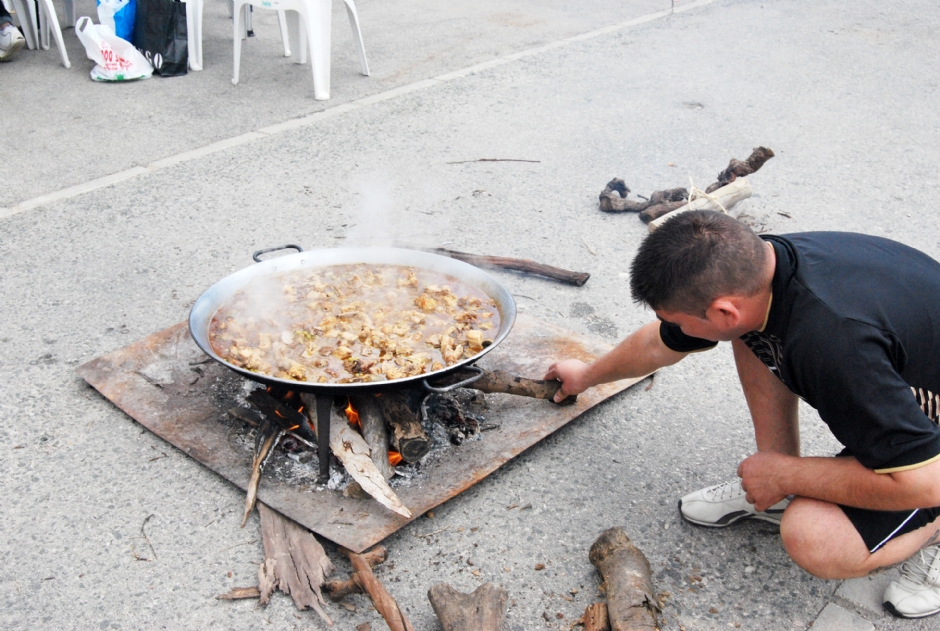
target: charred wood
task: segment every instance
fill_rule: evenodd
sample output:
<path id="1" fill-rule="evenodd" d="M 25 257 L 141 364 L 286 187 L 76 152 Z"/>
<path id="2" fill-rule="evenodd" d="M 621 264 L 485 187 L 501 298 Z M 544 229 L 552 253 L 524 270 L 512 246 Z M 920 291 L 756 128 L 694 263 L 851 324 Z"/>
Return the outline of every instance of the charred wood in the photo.
<path id="1" fill-rule="evenodd" d="M 771 149 L 763 147 L 758 147 L 753 150 L 751 155 L 743 162 L 732 158 L 727 168 L 719 174 L 716 182 L 707 187 L 706 193 L 710 193 L 735 181 L 736 178 L 752 174 L 760 169 L 767 160 L 775 156 Z"/>
<path id="2" fill-rule="evenodd" d="M 526 259 L 471 254 L 440 248 L 432 248 L 425 251 L 463 261 L 482 268 L 495 268 L 506 269 L 541 276 L 576 286 L 583 286 L 590 277 L 589 273 L 571 271 Z"/>
<path id="3" fill-rule="evenodd" d="M 439 619 L 444 631 L 498 631 L 502 629 L 508 601 L 508 592 L 502 587 L 486 582 L 470 594 L 463 594 L 447 584 L 439 584 L 431 587 L 428 592 L 428 596 L 435 613 Z"/>
<path id="4" fill-rule="evenodd" d="M 497 370 L 491 371 L 484 370 L 482 376 L 465 387 L 487 393 L 503 393 L 534 398 L 552 400 L 561 385 L 560 381 L 553 380 L 549 381 L 531 379 L 506 371 Z M 458 372 L 433 385 L 437 388 L 457 383 L 468 378 L 469 374 L 465 372 Z M 570 404 L 576 402 L 576 397 L 570 397 L 561 403 Z"/>
<path id="5" fill-rule="evenodd" d="M 589 557 L 602 576 L 608 601 L 608 614 L 612 631 L 643 631 L 658 630 L 657 615 L 659 611 L 654 595 L 649 562 L 640 550 L 636 548 L 622 528 L 611 528 L 600 535 L 590 549 Z"/>
<path id="6" fill-rule="evenodd" d="M 261 474 L 264 464 L 273 447 L 284 433 L 282 429 L 265 419 L 259 429 L 256 440 L 255 451 L 251 467 L 251 473 L 246 494 L 245 508 L 241 528 L 245 526 L 248 518 L 256 503 Z"/>
<path id="7" fill-rule="evenodd" d="M 404 461 L 410 463 L 417 462 L 430 451 L 430 442 L 417 415 L 409 405 L 404 394 L 397 391 L 389 391 L 381 394 L 377 399 L 378 404 L 391 431 L 390 436 L 390 446 L 400 453 Z"/>

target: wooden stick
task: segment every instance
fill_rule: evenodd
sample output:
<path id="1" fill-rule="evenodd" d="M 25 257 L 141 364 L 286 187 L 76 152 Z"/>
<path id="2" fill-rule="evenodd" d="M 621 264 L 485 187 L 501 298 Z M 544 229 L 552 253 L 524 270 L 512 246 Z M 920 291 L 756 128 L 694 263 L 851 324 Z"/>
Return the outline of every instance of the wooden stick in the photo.
<path id="1" fill-rule="evenodd" d="M 376 609 L 382 616 L 391 631 L 415 631 L 407 617 L 394 599 L 377 579 L 372 571 L 372 563 L 376 557 L 374 553 L 381 547 L 381 555 L 383 562 L 387 552 L 380 546 L 371 552 L 360 555 L 346 549 L 340 548 L 349 558 L 353 571 L 351 579 L 361 590 L 369 595 Z"/>
<path id="2" fill-rule="evenodd" d="M 440 621 L 444 631 L 501 631 L 508 602 L 508 593 L 503 587 L 488 583 L 483 584 L 470 594 L 462 594 L 449 585 L 442 583 L 431 587 L 428 592 L 428 597 L 435 612 Z"/>
<path id="3" fill-rule="evenodd" d="M 606 587 L 610 625 L 613 631 L 646 631 L 659 629 L 656 617 L 659 609 L 654 596 L 649 562 L 630 540 L 622 528 L 611 528 L 600 535 L 590 549 L 589 558 L 601 574 Z"/>
<path id="4" fill-rule="evenodd" d="M 320 606 L 325 604 L 320 588 L 326 578 L 335 570 L 322 547 L 310 531 L 266 506 L 261 502 L 258 506 L 261 520 L 265 559 L 259 570 L 260 603 L 266 606 L 275 588 L 289 594 L 298 610 L 313 608 L 330 627 L 333 622 Z"/>
<path id="5" fill-rule="evenodd" d="M 405 462 L 413 463 L 418 461 L 427 454 L 430 449 L 430 442 L 421 424 L 420 420 L 408 404 L 405 396 L 402 392 L 394 391 L 383 392 L 376 400 L 391 430 L 390 443 L 393 448 L 400 453 Z"/>
<path id="6" fill-rule="evenodd" d="M 722 207 L 726 210 L 730 210 L 736 204 L 751 196 L 752 190 L 746 179 L 738 178 L 734 182 L 716 190 L 707 197 L 699 197 L 692 200 L 692 202 L 652 221 L 648 225 L 651 233 L 671 218 L 683 213 L 695 210 L 718 210 Z"/>
<path id="7" fill-rule="evenodd" d="M 332 600 L 338 601 L 348 595 L 362 593 L 363 591 L 360 585 L 351 577 L 346 580 L 336 580 L 328 581 L 325 585 Z M 382 546 L 377 546 L 371 550 L 360 555 L 371 567 L 384 563 L 387 558 L 387 550 Z"/>
<path id="8" fill-rule="evenodd" d="M 601 601 L 588 606 L 581 620 L 584 631 L 610 631 L 610 622 L 609 622 L 607 605 Z"/>
<path id="9" fill-rule="evenodd" d="M 388 455 L 389 436 L 384 417 L 380 408 L 374 396 L 350 396 L 351 403 L 359 415 L 363 437 L 369 446 L 371 458 L 379 471 L 386 480 L 390 480 L 394 473 L 394 469 L 389 462 Z"/>
<path id="10" fill-rule="evenodd" d="M 222 600 L 234 600 L 255 598 L 259 598 L 261 594 L 260 590 L 256 585 L 251 587 L 239 587 L 233 588 L 228 593 L 217 596 L 216 598 Z"/>
<path id="11" fill-rule="evenodd" d="M 575 272 L 525 259 L 471 254 L 440 248 L 432 248 L 425 251 L 463 261 L 481 268 L 498 268 L 512 270 L 541 276 L 576 286 L 583 286 L 591 276 L 587 272 Z"/>

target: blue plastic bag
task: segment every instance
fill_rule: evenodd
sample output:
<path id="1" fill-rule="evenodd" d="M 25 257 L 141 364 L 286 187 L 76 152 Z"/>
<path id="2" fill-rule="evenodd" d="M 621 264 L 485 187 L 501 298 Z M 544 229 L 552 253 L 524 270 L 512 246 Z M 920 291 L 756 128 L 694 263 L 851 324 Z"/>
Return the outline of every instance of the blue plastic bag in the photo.
<path id="1" fill-rule="evenodd" d="M 115 34 L 119 37 L 133 43 L 134 28 L 136 9 L 136 0 L 97 0 L 99 23 L 111 26 Z"/>

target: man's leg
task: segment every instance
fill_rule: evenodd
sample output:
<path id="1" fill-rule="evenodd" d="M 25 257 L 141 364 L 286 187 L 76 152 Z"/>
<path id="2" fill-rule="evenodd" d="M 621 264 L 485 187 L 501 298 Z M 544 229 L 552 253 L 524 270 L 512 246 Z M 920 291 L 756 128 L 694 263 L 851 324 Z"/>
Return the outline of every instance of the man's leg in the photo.
<path id="1" fill-rule="evenodd" d="M 734 340 L 732 344 L 739 377 L 752 418 L 758 451 L 770 451 L 799 456 L 798 399 L 757 357 L 742 341 Z M 679 509 L 685 519 L 699 525 L 717 527 L 727 526 L 742 519 L 755 518 L 778 523 L 787 503 L 786 499 L 764 512 L 757 512 L 747 501 L 738 479 L 688 494 L 679 500 Z"/>
<path id="2" fill-rule="evenodd" d="M 784 515 L 781 525 L 781 537 L 788 553 L 799 566 L 817 577 L 827 579 L 843 579 L 864 576 L 903 562 L 925 546 L 937 543 L 940 538 L 940 518 L 918 529 L 891 539 L 875 552 L 870 554 L 868 547 L 855 527 L 840 507 L 830 503 L 808 498 L 798 497 L 793 500 Z"/>
<path id="3" fill-rule="evenodd" d="M 23 47 L 25 43 L 25 39 L 19 31 L 12 23 L 12 16 L 7 12 L 2 3 L 0 3 L 0 62 L 8 61 L 15 53 Z"/>

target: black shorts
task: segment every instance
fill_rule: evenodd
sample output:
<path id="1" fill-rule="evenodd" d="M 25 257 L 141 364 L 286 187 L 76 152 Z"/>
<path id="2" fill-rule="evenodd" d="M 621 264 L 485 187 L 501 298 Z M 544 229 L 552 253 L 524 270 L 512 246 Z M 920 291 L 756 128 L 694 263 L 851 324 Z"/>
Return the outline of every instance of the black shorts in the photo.
<path id="1" fill-rule="evenodd" d="M 934 521 L 940 514 L 940 507 L 900 511 L 877 511 L 839 505 L 862 537 L 870 553 L 874 553 L 889 541 L 894 538 L 916 530 Z"/>

